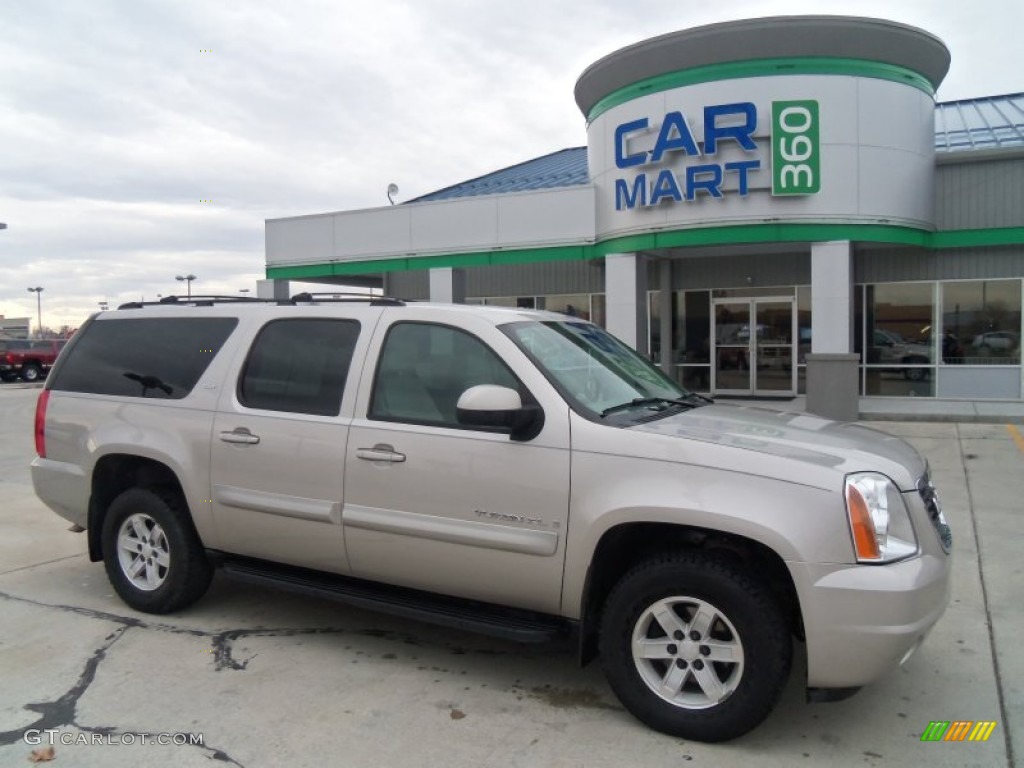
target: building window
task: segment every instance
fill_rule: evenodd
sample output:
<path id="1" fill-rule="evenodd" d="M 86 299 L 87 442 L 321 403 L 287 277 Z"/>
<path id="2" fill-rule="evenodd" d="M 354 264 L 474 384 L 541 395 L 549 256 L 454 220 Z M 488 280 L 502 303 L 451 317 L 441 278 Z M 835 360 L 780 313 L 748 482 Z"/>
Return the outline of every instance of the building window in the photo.
<path id="1" fill-rule="evenodd" d="M 992 281 L 968 281 L 943 283 L 942 290 L 941 362 L 948 365 L 1020 365 L 1021 285 L 1020 280 L 996 280 Z"/>
<path id="2" fill-rule="evenodd" d="M 578 317 L 585 320 L 591 320 L 590 294 L 568 294 L 566 295 L 550 295 L 538 297 L 538 308 L 542 308 L 548 311 L 559 313 L 572 317 Z"/>
<path id="3" fill-rule="evenodd" d="M 466 299 L 467 304 L 480 304 L 513 308 L 546 310 L 588 320 L 604 328 L 606 324 L 606 306 L 604 294 L 568 294 L 537 296 L 515 296 L 476 298 Z"/>
<path id="4" fill-rule="evenodd" d="M 920 283 L 894 283 L 865 286 L 865 327 L 863 341 L 865 364 L 865 394 L 887 396 L 932 396 L 934 392 L 936 338 L 933 332 L 935 309 L 935 282 Z"/>
<path id="5" fill-rule="evenodd" d="M 796 341 L 797 365 L 797 394 L 806 394 L 806 356 L 812 352 L 812 325 L 811 316 L 812 302 L 810 286 L 798 286 L 797 291 L 797 337 Z"/>

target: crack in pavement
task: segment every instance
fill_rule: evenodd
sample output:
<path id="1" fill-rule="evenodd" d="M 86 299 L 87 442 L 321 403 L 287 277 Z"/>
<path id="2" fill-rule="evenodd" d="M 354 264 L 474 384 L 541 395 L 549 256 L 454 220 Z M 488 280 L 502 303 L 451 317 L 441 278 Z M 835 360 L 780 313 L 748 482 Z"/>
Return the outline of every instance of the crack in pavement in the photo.
<path id="1" fill-rule="evenodd" d="M 508 657 L 527 658 L 531 655 L 526 647 L 512 651 L 490 648 L 467 649 L 461 645 L 430 642 L 415 634 L 375 628 L 355 629 L 340 627 L 295 627 L 269 628 L 263 627 L 221 630 L 216 631 L 184 628 L 160 622 L 151 622 L 138 618 L 70 605 L 48 603 L 0 591 L 0 598 L 46 608 L 72 613 L 86 617 L 114 623 L 129 627 L 200 638 L 209 638 L 214 654 L 214 666 L 216 671 L 229 670 L 244 671 L 252 657 L 239 662 L 233 656 L 233 643 L 238 639 L 252 637 L 288 637 L 310 635 L 342 635 L 377 638 L 408 645 L 430 647 L 448 652 L 454 655 L 504 656 Z"/>
<path id="2" fill-rule="evenodd" d="M 114 623 L 119 625 L 90 656 L 76 683 L 55 701 L 27 703 L 22 707 L 26 710 L 39 713 L 41 717 L 24 727 L 0 733 L 0 746 L 9 746 L 23 740 L 25 733 L 31 730 L 43 732 L 58 730 L 62 727 L 74 728 L 86 733 L 123 736 L 129 734 L 140 736 L 141 732 L 119 730 L 116 726 L 87 726 L 76 721 L 78 702 L 87 691 L 95 679 L 98 668 L 112 646 L 131 629 L 157 629 L 161 631 L 171 631 L 177 634 L 205 635 L 206 633 L 163 625 L 152 626 L 136 618 L 71 606 L 49 604 L 0 592 L 1 598 L 69 612 Z M 187 737 L 187 745 L 196 747 L 207 753 L 211 759 L 232 764 L 241 768 L 245 767 L 223 750 L 206 745 L 204 736 L 202 742 L 196 744 L 192 733 L 174 733 Z"/>
<path id="3" fill-rule="evenodd" d="M 78 702 L 93 683 L 100 664 L 106 657 L 108 652 L 133 626 L 124 623 L 104 639 L 104 643 L 92 653 L 75 684 L 55 701 L 27 703 L 23 708 L 30 711 L 39 713 L 40 717 L 24 727 L 0 733 L 0 746 L 10 746 L 22 740 L 28 731 L 48 732 L 57 731 L 62 727 L 73 728 L 86 733 L 123 736 L 127 735 L 142 736 L 141 732 L 119 730 L 114 726 L 89 726 L 79 723 L 76 718 Z M 201 743 L 194 742 L 195 733 L 175 733 L 188 738 L 187 743 L 208 753 L 212 759 L 233 764 L 241 768 L 245 768 L 221 749 L 205 746 L 205 737 Z"/>
<path id="4" fill-rule="evenodd" d="M 94 680 L 99 666 L 113 645 L 130 630 L 137 629 L 209 639 L 212 647 L 214 671 L 244 671 L 254 656 L 239 660 L 234 657 L 234 643 L 241 638 L 258 637 L 287 637 L 321 635 L 343 635 L 377 638 L 413 646 L 426 646 L 458 655 L 474 654 L 490 656 L 525 657 L 530 654 L 485 648 L 468 650 L 460 645 L 426 642 L 414 634 L 382 629 L 352 629 L 337 627 L 259 628 L 212 631 L 185 628 L 89 608 L 44 602 L 0 591 L 1 599 L 69 613 L 118 625 L 90 657 L 76 683 L 56 701 L 25 704 L 23 708 L 41 715 L 36 721 L 18 729 L 0 733 L 0 746 L 8 746 L 21 741 L 27 731 L 36 729 L 43 731 L 64 727 L 74 727 L 83 732 L 107 735 L 139 734 L 133 731 L 123 731 L 111 726 L 98 727 L 82 725 L 76 721 L 77 705 Z M 189 745 L 206 751 L 211 759 L 243 767 L 223 750 L 190 741 Z"/>

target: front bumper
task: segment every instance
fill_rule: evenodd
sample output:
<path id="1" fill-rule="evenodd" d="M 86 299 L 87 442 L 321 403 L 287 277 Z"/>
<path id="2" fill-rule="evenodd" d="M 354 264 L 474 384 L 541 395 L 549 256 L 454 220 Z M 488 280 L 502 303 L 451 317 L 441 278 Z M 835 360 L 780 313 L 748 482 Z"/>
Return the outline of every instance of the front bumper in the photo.
<path id="1" fill-rule="evenodd" d="M 789 563 L 801 604 L 806 640 L 809 688 L 850 688 L 865 685 L 884 676 L 908 658 L 939 619 L 949 601 L 951 558 L 941 551 L 924 553 L 905 561 L 884 565 L 861 565 Z"/>

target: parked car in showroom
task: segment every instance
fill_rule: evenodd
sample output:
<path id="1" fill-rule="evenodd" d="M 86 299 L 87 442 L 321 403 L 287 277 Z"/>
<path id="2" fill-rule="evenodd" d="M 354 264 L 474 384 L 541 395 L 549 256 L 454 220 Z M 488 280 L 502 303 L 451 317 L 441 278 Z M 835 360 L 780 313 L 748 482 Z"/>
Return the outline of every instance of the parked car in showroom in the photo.
<path id="1" fill-rule="evenodd" d="M 791 673 L 794 648 L 806 657 L 804 685 L 813 700 L 839 699 L 894 672 L 922 643 L 949 602 L 951 536 L 924 458 L 900 439 L 851 423 L 716 403 L 688 392 L 598 325 L 564 315 L 523 309 L 412 303 L 378 297 L 333 301 L 302 293 L 285 302 L 176 299 L 96 314 L 70 342 L 37 401 L 32 478 L 37 494 L 50 508 L 86 532 L 90 559 L 103 562 L 115 591 L 131 608 L 156 614 L 182 610 L 206 593 L 214 567 L 252 583 L 314 594 L 415 619 L 531 642 L 572 637 L 582 663 L 599 656 L 611 687 L 627 709 L 651 728 L 688 739 L 722 742 L 755 728 L 773 710 Z"/>

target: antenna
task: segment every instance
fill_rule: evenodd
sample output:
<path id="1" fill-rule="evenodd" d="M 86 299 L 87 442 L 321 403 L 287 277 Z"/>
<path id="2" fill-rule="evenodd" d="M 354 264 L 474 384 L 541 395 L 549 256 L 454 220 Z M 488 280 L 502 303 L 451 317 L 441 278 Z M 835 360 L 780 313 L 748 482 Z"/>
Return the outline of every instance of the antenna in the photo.
<path id="1" fill-rule="evenodd" d="M 399 187 L 394 183 L 390 183 L 387 188 L 387 196 L 389 201 L 391 205 L 395 204 L 393 197 L 399 193 Z"/>

